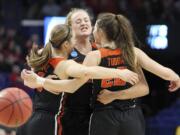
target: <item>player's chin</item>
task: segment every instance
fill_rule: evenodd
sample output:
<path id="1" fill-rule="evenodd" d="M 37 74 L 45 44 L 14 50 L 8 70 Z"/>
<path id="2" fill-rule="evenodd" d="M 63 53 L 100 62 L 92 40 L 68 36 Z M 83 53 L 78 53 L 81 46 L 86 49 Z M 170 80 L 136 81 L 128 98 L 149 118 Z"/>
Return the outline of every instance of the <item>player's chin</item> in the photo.
<path id="1" fill-rule="evenodd" d="M 81 36 L 88 37 L 90 36 L 91 32 L 89 31 L 81 31 Z"/>

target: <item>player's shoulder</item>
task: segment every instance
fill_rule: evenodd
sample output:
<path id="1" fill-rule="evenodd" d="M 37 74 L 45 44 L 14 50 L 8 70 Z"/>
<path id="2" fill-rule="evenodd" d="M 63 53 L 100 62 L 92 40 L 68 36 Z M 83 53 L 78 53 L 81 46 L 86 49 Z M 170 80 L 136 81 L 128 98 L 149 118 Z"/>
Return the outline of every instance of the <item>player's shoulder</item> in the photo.
<path id="1" fill-rule="evenodd" d="M 134 50 L 135 54 L 138 54 L 143 52 L 140 48 L 134 47 Z"/>
<path id="2" fill-rule="evenodd" d="M 90 57 L 99 57 L 100 55 L 100 51 L 99 50 L 95 50 L 90 52 L 85 56 Z"/>

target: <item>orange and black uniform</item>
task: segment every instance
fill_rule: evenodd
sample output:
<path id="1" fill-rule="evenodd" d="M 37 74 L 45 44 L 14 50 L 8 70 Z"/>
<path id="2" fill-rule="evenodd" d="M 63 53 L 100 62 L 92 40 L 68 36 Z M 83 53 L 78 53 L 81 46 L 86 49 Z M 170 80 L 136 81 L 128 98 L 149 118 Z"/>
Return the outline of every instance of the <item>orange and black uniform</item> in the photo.
<path id="1" fill-rule="evenodd" d="M 131 87 L 131 85 L 118 78 L 108 78 L 110 79 L 93 80 L 93 95 L 92 102 L 93 112 L 91 117 L 90 126 L 90 135 L 144 135 L 144 120 L 143 115 L 141 109 L 137 104 L 137 99 L 123 100 L 116 100 L 106 105 L 103 104 L 97 101 L 97 96 L 102 89 L 107 89 L 111 91 L 115 91 L 127 89 L 127 88 Z M 120 49 L 110 50 L 112 49 L 104 48 L 99 49 L 99 50 L 101 54 L 101 62 L 99 66 L 122 69 L 123 68 L 128 68 L 128 66 L 122 57 L 122 53 Z"/>
<path id="2" fill-rule="evenodd" d="M 62 125 L 62 130 L 57 134 L 60 135 L 88 135 L 89 124 L 90 116 L 92 112 L 92 110 L 90 107 L 90 101 L 92 94 L 92 81 L 89 81 L 86 83 L 78 89 L 75 93 L 71 94 L 69 93 L 65 93 L 63 101 L 63 115 L 59 115 L 58 119 L 60 119 L 57 121 L 61 121 Z M 85 57 L 86 56 L 82 54 L 76 49 L 74 49 L 71 54 L 70 53 L 69 59 L 74 59 L 76 62 L 81 63 L 84 61 Z M 95 49 L 94 47 L 93 50 Z"/>
<path id="3" fill-rule="evenodd" d="M 61 94 L 57 95 L 54 94 L 42 89 L 43 88 L 35 90 L 35 91 L 33 99 L 33 113 L 31 117 L 26 124 L 25 124 L 17 129 L 17 135 L 54 135 L 55 125 L 55 118 L 56 114 L 58 111 L 60 103 L 61 96 L 62 96 Z M 42 71 L 38 72 L 39 75 L 45 77 L 49 76 L 47 75 L 52 75 L 54 70 L 55 65 L 60 61 L 61 61 L 61 58 L 54 58 L 50 59 L 46 69 L 45 69 Z"/>

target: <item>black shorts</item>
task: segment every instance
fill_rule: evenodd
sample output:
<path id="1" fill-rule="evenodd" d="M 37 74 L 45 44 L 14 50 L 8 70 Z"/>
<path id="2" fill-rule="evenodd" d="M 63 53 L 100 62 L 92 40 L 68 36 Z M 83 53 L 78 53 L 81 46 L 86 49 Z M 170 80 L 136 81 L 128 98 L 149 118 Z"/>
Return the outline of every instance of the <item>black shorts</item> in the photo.
<path id="1" fill-rule="evenodd" d="M 70 111 L 66 111 L 63 115 L 62 119 L 61 117 L 62 129 L 62 135 L 88 135 L 89 126 L 89 122 L 91 113 L 89 112 L 90 113 L 74 112 Z"/>
<path id="2" fill-rule="evenodd" d="M 140 107 L 134 107 L 136 108 L 132 108 L 122 111 L 124 110 L 112 109 L 114 108 L 110 109 L 101 110 L 93 112 L 92 117 L 91 115 L 90 126 L 89 135 L 145 135 L 145 123 L 143 114 Z"/>
<path id="3" fill-rule="evenodd" d="M 15 135 L 54 135 L 55 133 L 55 115 L 51 114 L 47 112 L 43 112 L 39 111 L 38 112 L 34 112 L 32 116 L 27 123 L 26 123 L 17 129 L 17 134 Z"/>

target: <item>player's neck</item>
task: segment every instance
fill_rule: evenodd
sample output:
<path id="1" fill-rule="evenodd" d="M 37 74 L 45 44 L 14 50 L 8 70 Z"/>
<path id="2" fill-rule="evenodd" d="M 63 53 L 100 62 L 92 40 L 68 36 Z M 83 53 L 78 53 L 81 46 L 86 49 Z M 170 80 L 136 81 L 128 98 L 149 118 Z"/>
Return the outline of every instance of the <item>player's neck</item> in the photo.
<path id="1" fill-rule="evenodd" d="M 117 48 L 114 42 L 102 42 L 101 45 L 101 47 L 105 48 L 106 47 L 110 48 L 111 49 L 116 49 Z"/>
<path id="2" fill-rule="evenodd" d="M 63 51 L 52 49 L 52 58 L 59 57 L 61 57 L 67 59 L 69 55 L 67 52 L 62 50 Z"/>
<path id="3" fill-rule="evenodd" d="M 85 38 L 87 39 L 75 39 L 74 42 L 74 47 L 80 52 L 84 54 L 86 54 L 91 51 L 92 51 L 92 47 L 90 42 L 89 39 L 90 38 Z"/>

